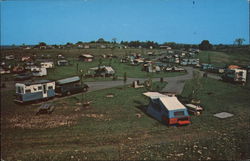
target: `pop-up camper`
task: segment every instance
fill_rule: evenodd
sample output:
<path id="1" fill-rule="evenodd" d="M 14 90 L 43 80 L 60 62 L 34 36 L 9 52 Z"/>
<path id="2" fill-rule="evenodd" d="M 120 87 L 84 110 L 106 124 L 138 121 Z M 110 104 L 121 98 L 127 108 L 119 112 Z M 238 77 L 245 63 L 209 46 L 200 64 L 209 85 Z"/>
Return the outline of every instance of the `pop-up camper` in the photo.
<path id="1" fill-rule="evenodd" d="M 161 94 L 157 92 L 147 92 L 142 94 L 150 98 L 150 102 L 147 109 L 147 113 L 159 121 L 160 121 L 165 124 L 170 125 L 186 125 L 190 124 L 190 117 L 187 110 L 185 106 L 178 101 L 177 97 L 173 96 L 168 96 Z"/>

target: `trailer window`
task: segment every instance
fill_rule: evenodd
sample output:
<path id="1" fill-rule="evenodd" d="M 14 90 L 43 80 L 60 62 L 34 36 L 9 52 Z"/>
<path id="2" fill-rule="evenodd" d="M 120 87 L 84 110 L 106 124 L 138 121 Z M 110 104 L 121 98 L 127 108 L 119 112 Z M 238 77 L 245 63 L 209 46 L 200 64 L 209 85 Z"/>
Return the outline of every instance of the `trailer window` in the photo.
<path id="1" fill-rule="evenodd" d="M 38 90 L 42 90 L 42 86 L 38 86 Z"/>
<path id="2" fill-rule="evenodd" d="M 23 88 L 21 87 L 17 87 L 16 89 L 16 93 L 23 93 Z"/>
<path id="3" fill-rule="evenodd" d="M 29 89 L 25 90 L 25 93 L 31 93 L 31 91 L 32 90 Z"/>
<path id="4" fill-rule="evenodd" d="M 243 72 L 239 72 L 238 74 L 239 76 L 243 76 Z"/>
<path id="5" fill-rule="evenodd" d="M 177 111 L 179 112 L 174 112 L 174 116 L 183 116 L 184 115 L 184 111 Z"/>
<path id="6" fill-rule="evenodd" d="M 53 86 L 48 86 L 48 89 L 53 89 Z"/>

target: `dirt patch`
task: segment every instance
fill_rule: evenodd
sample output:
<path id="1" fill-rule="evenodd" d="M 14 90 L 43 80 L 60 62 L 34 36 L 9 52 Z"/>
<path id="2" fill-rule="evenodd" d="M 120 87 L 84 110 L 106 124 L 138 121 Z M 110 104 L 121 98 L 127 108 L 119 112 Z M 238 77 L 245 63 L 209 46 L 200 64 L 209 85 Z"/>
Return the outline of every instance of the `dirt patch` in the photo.
<path id="1" fill-rule="evenodd" d="M 29 117 L 21 115 L 16 115 L 14 116 L 7 121 L 9 122 L 11 127 L 15 128 L 19 128 L 38 129 L 49 128 L 53 128 L 61 126 L 70 126 L 74 124 L 76 124 L 77 120 L 80 117 L 77 115 L 72 115 L 68 116 L 62 115 L 47 115 L 31 116 Z"/>
<path id="2" fill-rule="evenodd" d="M 110 121 L 111 119 L 106 117 L 105 118 L 103 114 L 83 114 L 80 116 L 85 117 L 92 118 L 100 120 Z"/>

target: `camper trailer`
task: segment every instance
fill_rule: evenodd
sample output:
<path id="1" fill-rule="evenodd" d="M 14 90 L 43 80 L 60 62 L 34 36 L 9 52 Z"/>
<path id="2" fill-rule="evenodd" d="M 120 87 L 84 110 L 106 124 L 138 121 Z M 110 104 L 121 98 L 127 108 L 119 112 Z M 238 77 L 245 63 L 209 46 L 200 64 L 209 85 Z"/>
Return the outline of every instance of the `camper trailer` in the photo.
<path id="1" fill-rule="evenodd" d="M 41 62 L 40 64 L 42 68 L 53 68 L 54 67 L 54 63 L 52 62 Z"/>
<path id="2" fill-rule="evenodd" d="M 58 60 L 57 63 L 58 66 L 65 66 L 69 65 L 69 64 L 68 60 L 62 59 L 64 60 Z"/>
<path id="3" fill-rule="evenodd" d="M 168 125 L 186 125 L 190 124 L 190 117 L 187 110 L 185 106 L 178 101 L 177 97 L 173 96 L 169 96 L 161 94 L 157 92 L 147 92 L 142 94 L 150 98 L 150 102 L 149 104 L 146 112 L 151 116 L 161 122 Z"/>
<path id="4" fill-rule="evenodd" d="M 32 67 L 31 70 L 33 76 L 38 76 L 39 77 L 48 75 L 47 74 L 47 69 L 45 68 Z"/>
<path id="5" fill-rule="evenodd" d="M 16 86 L 16 91 L 15 100 L 13 101 L 20 103 L 24 103 L 28 102 L 35 101 L 52 98 L 55 96 L 55 83 L 54 81 L 46 80 L 39 80 L 35 81 L 30 81 L 23 83 L 16 83 L 15 88 Z"/>
<path id="6" fill-rule="evenodd" d="M 80 79 L 80 77 L 79 76 L 76 76 L 72 77 L 59 80 L 56 81 L 56 95 L 60 96 L 69 95 L 74 93 L 83 92 L 81 91 L 86 91 L 88 90 L 88 86 L 85 84 L 81 84 Z"/>
<path id="7" fill-rule="evenodd" d="M 245 85 L 247 76 L 247 71 L 244 69 L 227 69 L 224 74 L 223 74 L 221 78 L 223 79 L 221 80 L 227 81 L 229 82 L 240 83 L 243 85 Z"/>

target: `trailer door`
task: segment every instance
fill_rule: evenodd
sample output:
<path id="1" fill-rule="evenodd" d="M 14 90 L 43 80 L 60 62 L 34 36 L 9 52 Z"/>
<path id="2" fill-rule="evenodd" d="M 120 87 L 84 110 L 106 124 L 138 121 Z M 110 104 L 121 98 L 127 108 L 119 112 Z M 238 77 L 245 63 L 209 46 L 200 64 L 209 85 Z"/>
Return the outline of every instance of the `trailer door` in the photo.
<path id="1" fill-rule="evenodd" d="M 48 94 L 47 96 L 47 85 L 45 84 L 43 84 L 43 98 L 47 98 Z"/>

